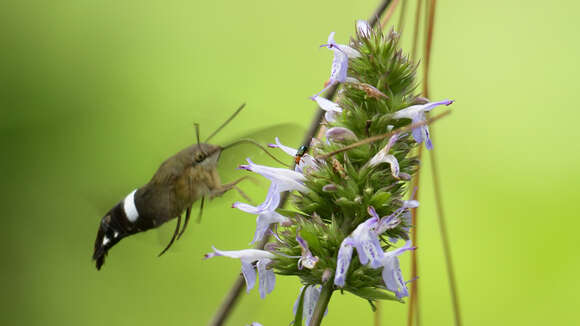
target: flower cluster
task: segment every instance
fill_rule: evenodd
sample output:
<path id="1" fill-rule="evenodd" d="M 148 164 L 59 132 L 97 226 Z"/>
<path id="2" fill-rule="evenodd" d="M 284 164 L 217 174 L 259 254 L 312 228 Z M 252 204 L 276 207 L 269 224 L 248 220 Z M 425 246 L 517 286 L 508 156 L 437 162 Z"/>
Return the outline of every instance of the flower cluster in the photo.
<path id="1" fill-rule="evenodd" d="M 259 278 L 259 291 L 262 298 L 273 290 L 275 280 L 274 272 L 280 275 L 297 275 L 304 285 L 293 309 L 297 319 L 304 319 L 308 326 L 319 301 L 328 300 L 333 290 L 343 289 L 370 301 L 389 299 L 400 301 L 409 293 L 399 265 L 398 256 L 414 248 L 409 239 L 410 210 L 420 204 L 414 200 L 406 200 L 409 181 L 418 168 L 419 162 L 414 155 L 416 149 L 423 141 L 429 150 L 433 147 L 425 120 L 425 113 L 440 105 L 450 105 L 454 101 L 446 100 L 431 102 L 414 94 L 416 66 L 398 48 L 398 34 L 392 31 L 386 34 L 370 28 L 366 22 L 358 20 L 356 36 L 349 45 L 337 44 L 332 32 L 323 46 L 332 51 L 333 58 L 330 77 L 321 91 L 311 97 L 326 114 L 323 126 L 326 130 L 324 139 L 313 139 L 309 146 L 312 154 L 297 155 L 298 150 L 282 144 L 278 138 L 269 146 L 297 158 L 295 170 L 258 165 L 249 160 L 241 168 L 261 175 L 271 181 L 265 201 L 257 206 L 236 202 L 233 207 L 257 216 L 253 243 L 273 235 L 265 250 L 251 249 L 236 251 L 221 251 L 216 249 L 205 257 L 223 256 L 240 259 L 248 291 L 255 285 L 257 271 Z M 395 132 L 392 137 L 365 144 L 334 156 L 334 151 L 359 140 L 391 132 Z M 292 191 L 295 210 L 280 210 L 281 192 Z M 339 94 L 335 102 L 319 96 L 322 92 L 334 85 L 339 86 Z M 396 132 L 401 128 L 412 124 L 412 132 Z"/>

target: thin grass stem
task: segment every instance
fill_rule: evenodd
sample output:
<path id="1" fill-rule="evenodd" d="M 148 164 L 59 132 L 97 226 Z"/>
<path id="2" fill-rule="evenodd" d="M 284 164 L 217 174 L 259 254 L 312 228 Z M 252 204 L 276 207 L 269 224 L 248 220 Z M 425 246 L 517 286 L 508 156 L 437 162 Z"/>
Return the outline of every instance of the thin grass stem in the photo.
<path id="1" fill-rule="evenodd" d="M 442 241 L 450 290 L 451 299 L 454 312 L 454 322 L 456 326 L 461 326 L 461 314 L 460 310 L 455 277 L 452 261 L 449 242 L 447 232 L 446 222 L 443 209 L 438 171 L 438 166 L 434 150 L 430 151 L 431 170 L 433 181 L 434 193 L 436 206 L 441 239 Z M 425 57 L 423 93 L 425 97 L 429 98 L 429 71 L 433 39 L 433 35 L 435 18 L 436 0 L 430 0 L 428 11 L 428 16 L 426 30 Z M 433 131 L 431 131 L 431 138 L 433 138 Z"/>
<path id="2" fill-rule="evenodd" d="M 390 19 L 394 12 L 400 0 L 394 0 L 389 6 L 386 12 L 380 25 L 382 31 Z"/>
<path id="3" fill-rule="evenodd" d="M 409 279 L 415 279 L 415 281 L 411 283 L 410 295 L 409 300 L 407 322 L 407 326 L 412 326 L 416 315 L 419 319 L 418 290 L 418 279 L 416 279 L 418 272 L 417 251 L 411 251 L 411 275 Z M 421 17 L 423 0 L 417 0 L 417 4 L 415 14 L 414 31 L 412 43 L 412 56 L 413 60 L 417 61 L 417 52 Z M 414 245 L 417 246 L 418 242 L 417 227 L 417 208 L 412 209 L 412 219 L 411 238 Z M 421 170 L 420 168 L 417 172 L 413 181 L 414 189 L 416 188 L 415 199 L 418 199 L 419 195 L 419 189 Z M 421 162 L 422 156 L 422 146 L 418 150 L 417 157 Z"/>
<path id="4" fill-rule="evenodd" d="M 413 36 L 412 49 L 412 57 L 416 62 L 417 60 L 417 52 L 419 35 L 420 25 L 420 18 L 422 10 L 422 6 L 423 0 L 418 0 L 415 15 L 414 32 Z"/>
<path id="5" fill-rule="evenodd" d="M 364 139 L 348 145 L 334 151 L 321 155 L 317 155 L 316 158 L 321 160 L 326 159 L 334 155 L 353 149 L 357 147 L 390 137 L 396 134 L 401 134 L 411 130 L 422 126 L 431 124 L 436 121 L 446 116 L 452 112 L 450 111 L 446 111 L 435 116 L 429 118 L 424 121 L 416 122 L 400 128 L 395 129 L 390 132 L 374 136 Z"/>
<path id="6" fill-rule="evenodd" d="M 404 32 L 404 27 L 406 14 L 407 8 L 407 2 L 410 0 L 402 0 L 400 13 L 398 25 L 398 31 L 402 36 Z"/>
<path id="7" fill-rule="evenodd" d="M 434 193 L 440 232 L 446 265 L 452 303 L 454 314 L 454 322 L 456 326 L 460 326 L 462 325 L 460 309 L 455 276 L 452 260 L 451 252 L 447 230 L 445 215 L 444 215 L 438 168 L 435 152 L 430 150 L 431 171 L 433 180 Z M 433 134 L 431 131 L 431 137 L 433 142 Z"/>

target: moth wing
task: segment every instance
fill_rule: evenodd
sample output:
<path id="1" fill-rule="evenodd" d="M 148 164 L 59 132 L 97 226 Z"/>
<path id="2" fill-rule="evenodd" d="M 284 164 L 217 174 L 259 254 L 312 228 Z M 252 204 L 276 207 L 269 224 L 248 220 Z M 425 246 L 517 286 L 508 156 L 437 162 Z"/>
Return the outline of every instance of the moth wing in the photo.
<path id="1" fill-rule="evenodd" d="M 170 185 L 174 184 L 177 179 L 184 173 L 185 167 L 183 160 L 184 153 L 187 149 L 165 160 L 160 166 L 155 173 L 151 179 L 150 183 L 160 185 Z"/>

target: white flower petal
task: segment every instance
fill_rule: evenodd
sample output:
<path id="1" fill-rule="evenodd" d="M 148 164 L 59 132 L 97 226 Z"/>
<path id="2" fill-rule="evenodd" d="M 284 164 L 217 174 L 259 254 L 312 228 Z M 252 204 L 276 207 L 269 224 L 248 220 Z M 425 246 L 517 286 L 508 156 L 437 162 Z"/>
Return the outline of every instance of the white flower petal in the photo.
<path id="1" fill-rule="evenodd" d="M 260 296 L 263 300 L 266 295 L 272 292 L 274 288 L 275 284 L 275 275 L 273 271 L 266 269 L 267 265 L 272 261 L 269 259 L 262 259 L 258 261 L 256 266 L 258 271 L 259 277 L 259 288 Z"/>
<path id="2" fill-rule="evenodd" d="M 260 259 L 265 258 L 271 258 L 269 259 L 275 258 L 275 255 L 270 252 L 264 250 L 254 249 L 247 249 L 232 251 L 225 251 L 219 250 L 213 247 L 215 255 L 207 254 L 211 256 L 209 258 L 216 256 L 222 256 L 239 259 L 243 261 L 253 262 Z"/>
<path id="3" fill-rule="evenodd" d="M 246 262 L 242 262 L 242 273 L 246 282 L 247 290 L 248 293 L 254 287 L 256 279 L 256 272 L 254 268 L 251 263 Z"/>
<path id="4" fill-rule="evenodd" d="M 265 212 L 259 215 L 258 216 L 256 222 L 256 228 L 254 237 L 251 243 L 255 243 L 257 241 L 261 241 L 265 235 L 271 224 L 276 223 L 287 223 L 291 221 L 288 218 L 280 214 L 275 211 L 271 211 L 269 212 Z"/>
<path id="5" fill-rule="evenodd" d="M 353 251 L 352 242 L 352 238 L 348 237 L 342 241 L 338 254 L 337 259 L 337 264 L 334 281 L 334 284 L 340 287 L 344 287 L 346 279 L 346 275 L 352 258 Z"/>

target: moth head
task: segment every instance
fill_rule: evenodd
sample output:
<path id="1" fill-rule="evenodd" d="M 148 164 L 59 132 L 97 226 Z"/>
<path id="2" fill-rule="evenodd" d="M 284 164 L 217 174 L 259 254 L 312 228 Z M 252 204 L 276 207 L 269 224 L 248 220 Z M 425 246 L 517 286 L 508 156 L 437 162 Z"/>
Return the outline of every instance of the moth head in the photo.
<path id="1" fill-rule="evenodd" d="M 216 165 L 219 158 L 221 154 L 221 147 L 219 146 L 203 143 L 198 144 L 200 145 L 196 145 L 196 150 L 192 152 L 193 157 L 193 161 L 194 165 L 199 165 L 205 167 L 213 167 Z"/>

